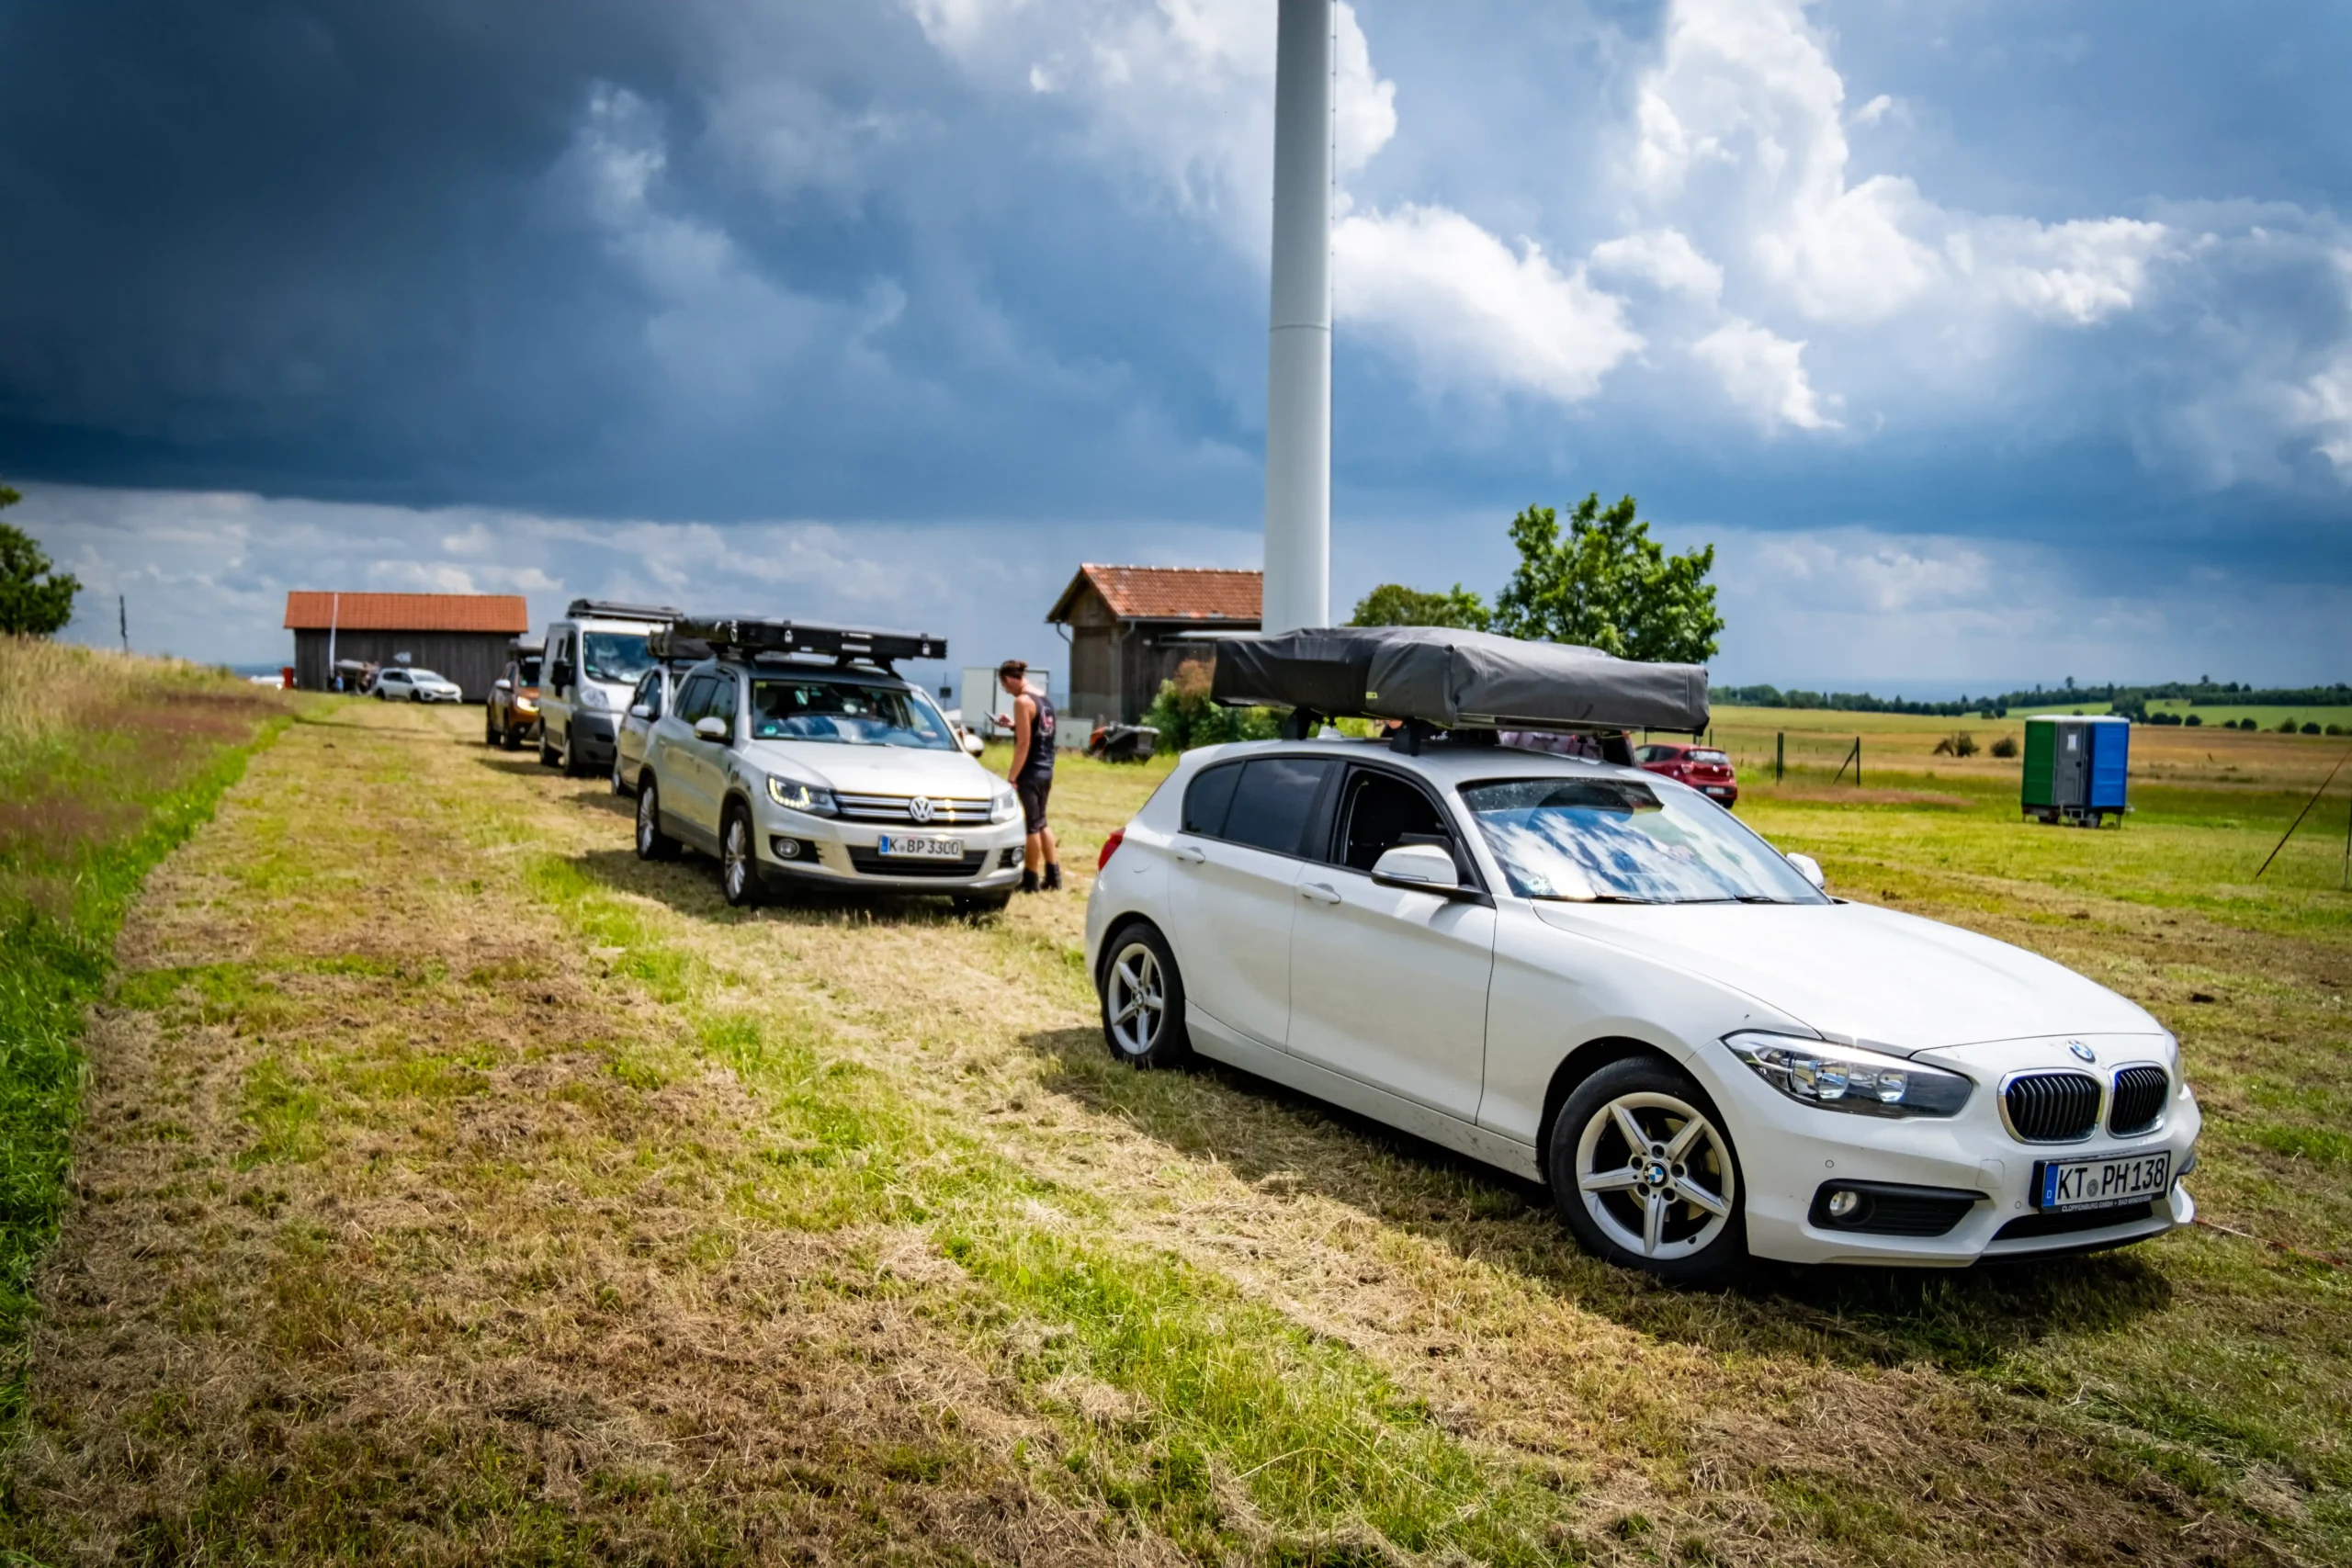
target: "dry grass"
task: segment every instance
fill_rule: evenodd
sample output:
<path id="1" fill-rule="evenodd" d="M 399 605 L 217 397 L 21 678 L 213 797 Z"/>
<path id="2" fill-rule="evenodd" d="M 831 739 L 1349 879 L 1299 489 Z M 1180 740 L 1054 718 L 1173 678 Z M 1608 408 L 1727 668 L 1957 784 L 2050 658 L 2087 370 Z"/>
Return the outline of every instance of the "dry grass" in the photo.
<path id="1" fill-rule="evenodd" d="M 1233 1073 L 1130 1074 L 1104 1059 L 1074 953 L 1091 850 L 1165 770 L 1068 767 L 1055 805 L 1077 891 L 976 925 L 925 901 L 726 911 L 703 863 L 646 867 L 628 853 L 627 818 L 598 792 L 464 742 L 462 717 L 345 704 L 292 732 L 157 885 L 125 948 L 136 970 L 97 1038 L 99 1078 L 2 1537 L 53 1560 L 1246 1560 L 1846 1562 L 2267 1562 L 2333 1555 L 2343 1542 L 2341 1304 L 2324 1280 L 2193 1236 L 2108 1260 L 1958 1279 L 1770 1277 L 1731 1295 L 1665 1292 L 1575 1254 L 1537 1193 Z M 2222 985 L 2251 1000 L 2233 1033 L 2188 1031 L 2206 1063 L 2235 1051 L 2252 1106 L 2277 1032 L 2338 1039 L 2342 950 L 2325 932 L 2256 930 L 2055 886 L 2021 899 L 1989 872 L 1872 853 L 1860 821 L 1944 822 L 1952 812 L 1890 805 L 1861 815 L 1784 802 L 1790 841 L 1822 851 L 1839 880 L 2052 948 L 2167 1009 L 2172 986 Z M 2299 1374 L 2261 1419 L 2240 1395 L 2263 1334 Z M 2210 1201 L 2232 1213 L 2256 1200 L 2224 1109 Z M 2326 1207 L 2296 1212 L 2316 1237 L 2343 1223 Z"/>
<path id="2" fill-rule="evenodd" d="M 30 1421 L 12 1461 L 8 1543 L 49 1561 L 354 1558 L 403 1562 L 850 1560 L 881 1550 L 910 1560 L 1149 1561 L 1153 1551 L 1027 1483 L 1007 1457 L 1036 1424 L 992 1404 L 987 1380 L 946 1337 L 909 1332 L 908 1320 L 962 1310 L 959 1271 L 888 1225 L 817 1233 L 751 1223 L 745 1202 L 769 1168 L 755 1107 L 676 1019 L 582 950 L 522 889 L 511 845 L 482 836 L 474 759 L 348 705 L 331 721 L 300 726 L 256 767 L 213 829 L 161 874 L 123 943 L 130 975 L 91 1043 L 96 1076 L 65 1236 L 45 1274 Z"/>

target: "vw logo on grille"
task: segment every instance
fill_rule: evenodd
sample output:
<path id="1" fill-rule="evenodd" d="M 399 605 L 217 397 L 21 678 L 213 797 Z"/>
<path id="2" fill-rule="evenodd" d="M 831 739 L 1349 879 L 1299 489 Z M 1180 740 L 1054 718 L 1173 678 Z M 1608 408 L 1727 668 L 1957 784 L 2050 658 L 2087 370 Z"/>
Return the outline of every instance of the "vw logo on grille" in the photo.
<path id="1" fill-rule="evenodd" d="M 934 809 L 933 804 L 927 796 L 918 795 L 909 801 L 908 810 L 910 818 L 917 823 L 928 823 L 933 819 Z"/>
<path id="2" fill-rule="evenodd" d="M 2070 1053 L 2082 1062 L 2088 1063 L 2094 1062 L 2096 1058 L 2094 1050 L 2078 1040 L 2071 1040 L 2066 1043 Z"/>

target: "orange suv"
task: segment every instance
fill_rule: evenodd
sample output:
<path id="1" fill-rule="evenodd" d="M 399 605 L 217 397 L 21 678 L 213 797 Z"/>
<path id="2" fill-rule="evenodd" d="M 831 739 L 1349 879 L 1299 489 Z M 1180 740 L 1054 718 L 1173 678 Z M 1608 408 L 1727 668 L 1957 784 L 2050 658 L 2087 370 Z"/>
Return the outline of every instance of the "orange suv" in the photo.
<path id="1" fill-rule="evenodd" d="M 1734 768 L 1728 754 L 1713 747 L 1683 744 L 1647 744 L 1634 750 L 1634 761 L 1644 770 L 1662 774 L 1700 791 L 1727 808 L 1736 804 L 1738 790 Z"/>
<path id="2" fill-rule="evenodd" d="M 507 663 L 486 700 L 485 743 L 512 750 L 538 737 L 538 704 L 543 643 L 518 639 L 510 644 Z"/>

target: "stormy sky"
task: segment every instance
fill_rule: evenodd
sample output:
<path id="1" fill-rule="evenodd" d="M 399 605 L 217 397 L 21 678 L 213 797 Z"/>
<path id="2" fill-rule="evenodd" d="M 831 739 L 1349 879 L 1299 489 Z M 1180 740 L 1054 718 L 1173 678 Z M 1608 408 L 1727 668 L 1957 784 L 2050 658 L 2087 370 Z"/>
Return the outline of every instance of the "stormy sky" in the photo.
<path id="1" fill-rule="evenodd" d="M 524 591 L 541 616 L 582 592 L 925 626 L 957 641 L 958 662 L 1058 650 L 1041 615 L 1079 559 L 1255 565 L 1261 520 L 1273 0 L 539 1 L 228 0 L 204 6 L 0 1 L 0 472 L 29 498 L 11 513 L 92 589 L 77 636 L 110 639 L 122 592 L 139 646 L 236 661 L 277 659 L 288 587 Z M 1494 589 L 1510 570 L 1502 525 L 1519 505 L 1631 491 L 1671 543 L 1714 542 L 1730 625 L 1717 678 L 1937 689 L 2041 678 L 2338 680 L 2352 658 L 2352 118 L 2339 111 L 2352 32 L 2333 6 L 2032 3 L 1363 4 L 1340 17 L 1334 601 L 1382 581 Z"/>

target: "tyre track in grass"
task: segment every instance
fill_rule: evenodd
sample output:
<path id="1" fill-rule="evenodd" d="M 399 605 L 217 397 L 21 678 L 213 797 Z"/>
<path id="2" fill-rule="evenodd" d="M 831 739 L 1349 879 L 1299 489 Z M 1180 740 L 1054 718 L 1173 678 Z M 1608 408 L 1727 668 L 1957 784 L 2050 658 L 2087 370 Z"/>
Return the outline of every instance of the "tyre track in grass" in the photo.
<path id="1" fill-rule="evenodd" d="M 1215 1301 L 1226 1290 L 1278 1315 L 1223 1324 L 1228 1333 L 1341 1345 L 1487 1462 L 1497 1485 L 1550 1491 L 1550 1530 L 1557 1549 L 1603 1559 L 1832 1562 L 2278 1561 L 2293 1557 L 2222 1489 L 2186 1486 L 2142 1436 L 1941 1370 L 1913 1345 L 1771 1290 L 1711 1296 L 1661 1292 L 1576 1255 L 1535 1193 L 1234 1073 L 1132 1074 L 1102 1057 L 1075 951 L 1080 897 L 1021 901 L 1004 922 L 975 927 L 922 900 L 857 905 L 803 900 L 748 916 L 723 908 L 706 862 L 647 867 L 628 853 L 626 815 L 588 790 L 525 773 L 536 837 L 549 853 L 541 886 L 639 964 L 692 966 L 729 1017 L 799 1041 L 796 1073 L 842 1072 L 866 1081 L 854 1097 L 901 1108 L 923 1138 L 976 1139 L 999 1166 L 1042 1184 L 1020 1227 L 991 1211 L 976 1244 L 969 1215 L 925 1213 L 931 1238 L 992 1287 L 1012 1315 L 980 1325 L 972 1341 L 1053 1413 L 1123 1407 L 1130 1454 L 1185 1435 L 1184 1384 L 1123 1363 L 1082 1310 L 989 1253 L 1061 1235 L 1101 1268 L 1145 1272 L 1166 1258 L 1192 1270 L 1179 1283 Z M 2056 1330 L 2058 1314 L 2092 1313 L 2117 1332 L 2162 1303 L 2129 1263 L 2077 1294 L 2012 1303 L 2028 1336 Z M 1312 1515 L 1310 1483 L 1257 1505 Z M 1029 1358 L 1057 1334 L 1075 1337 L 1084 1356 Z M 1211 1461 L 1239 1453 L 1244 1438 L 1208 1434 Z M 1121 1484 L 1115 1465 L 1080 1480 L 1108 1496 Z M 1151 1309 L 1182 1317 L 1188 1303 L 1162 1298 Z M 757 1092 L 762 1064 L 738 1061 Z M 1288 1446 L 1263 1463 L 1298 1464 Z"/>
<path id="2" fill-rule="evenodd" d="M 124 976 L 88 1039 L 93 1076 L 60 1243 L 40 1274 L 26 1420 L 12 1435 L 0 1495 L 0 1548 L 44 1562 L 1165 1562 L 1173 1554 L 1129 1522 L 1035 1483 L 1015 1455 L 1050 1431 L 931 1317 L 970 1309 L 958 1271 L 892 1227 L 793 1227 L 755 1219 L 764 1160 L 761 1111 L 647 987 L 609 975 L 524 887 L 511 822 L 484 812 L 496 785 L 424 715 L 347 704 L 317 705 L 225 795 L 216 819 L 158 869 L 120 938 Z"/>

